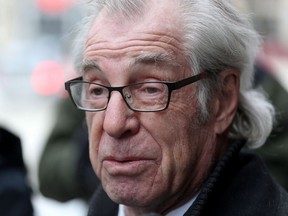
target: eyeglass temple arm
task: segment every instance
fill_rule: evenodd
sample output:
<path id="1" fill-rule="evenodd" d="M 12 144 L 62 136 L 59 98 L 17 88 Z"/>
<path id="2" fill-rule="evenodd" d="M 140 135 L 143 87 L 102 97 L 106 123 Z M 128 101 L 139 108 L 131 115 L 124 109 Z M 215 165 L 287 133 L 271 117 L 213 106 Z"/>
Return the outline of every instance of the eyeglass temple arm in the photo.
<path id="1" fill-rule="evenodd" d="M 193 76 L 177 82 L 173 83 L 170 83 L 174 85 L 169 86 L 173 89 L 178 89 L 185 86 L 189 84 L 191 84 L 199 80 L 207 78 L 209 75 L 210 74 L 206 71 L 203 72 Z"/>

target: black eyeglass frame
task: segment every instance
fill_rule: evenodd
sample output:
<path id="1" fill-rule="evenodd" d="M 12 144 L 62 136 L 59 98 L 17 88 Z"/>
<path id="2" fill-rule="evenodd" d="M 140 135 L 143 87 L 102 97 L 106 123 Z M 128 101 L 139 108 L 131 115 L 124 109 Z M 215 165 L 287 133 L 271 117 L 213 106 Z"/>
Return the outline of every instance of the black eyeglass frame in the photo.
<path id="1" fill-rule="evenodd" d="M 82 76 L 65 82 L 65 90 L 68 91 L 69 95 L 73 102 L 76 107 L 81 110 L 89 112 L 96 112 L 105 110 L 107 108 L 111 95 L 112 91 L 118 91 L 121 95 L 123 99 L 128 107 L 130 109 L 137 112 L 157 112 L 162 111 L 168 108 L 169 107 L 172 91 L 176 90 L 205 78 L 209 77 L 209 73 L 206 71 L 203 72 L 198 74 L 184 79 L 179 81 L 173 82 L 159 81 L 147 82 L 143 82 L 135 83 L 123 86 L 115 87 L 111 87 L 103 85 L 96 83 L 84 81 Z M 132 108 L 130 104 L 127 102 L 123 93 L 123 89 L 127 87 L 139 84 L 143 84 L 146 83 L 158 83 L 165 84 L 168 88 L 168 96 L 166 106 L 162 108 L 155 110 L 144 110 Z M 80 106 L 74 100 L 70 86 L 75 83 L 79 83 L 96 84 L 105 88 L 108 89 L 109 94 L 108 95 L 107 103 L 105 107 L 101 109 L 87 109 Z"/>

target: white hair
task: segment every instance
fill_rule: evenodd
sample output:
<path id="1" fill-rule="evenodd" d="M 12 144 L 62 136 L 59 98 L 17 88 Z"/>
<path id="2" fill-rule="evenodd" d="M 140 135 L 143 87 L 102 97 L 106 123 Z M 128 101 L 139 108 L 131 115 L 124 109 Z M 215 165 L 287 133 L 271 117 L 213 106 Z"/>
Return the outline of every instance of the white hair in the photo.
<path id="1" fill-rule="evenodd" d="M 275 112 L 274 107 L 270 104 L 262 93 L 253 88 L 254 68 L 254 63 L 260 44 L 259 36 L 249 23 L 247 18 L 236 10 L 228 0 L 179 0 L 181 6 L 180 13 L 182 17 L 183 37 L 183 44 L 186 49 L 186 56 L 194 75 L 203 71 L 209 71 L 212 75 L 213 79 L 208 79 L 200 82 L 199 99 L 202 111 L 202 116 L 205 120 L 209 118 L 208 103 L 214 89 L 225 87 L 220 84 L 217 79 L 217 74 L 226 69 L 232 68 L 238 70 L 240 74 L 240 96 L 238 108 L 229 136 L 230 138 L 247 139 L 247 145 L 252 148 L 255 148 L 263 145 L 272 130 Z M 107 9 L 111 13 L 120 12 L 121 16 L 128 19 L 143 13 L 145 6 L 145 0 L 90 0 L 88 3 L 88 12 L 84 20 L 80 27 L 81 29 L 76 46 L 76 66 L 81 65 L 84 45 L 88 32 L 98 12 L 103 8 Z"/>
<path id="2" fill-rule="evenodd" d="M 81 68 L 82 63 L 83 59 L 83 54 L 87 37 L 94 20 L 95 20 L 100 11 L 104 8 L 111 14 L 118 12 L 117 16 L 123 15 L 121 18 L 126 19 L 132 18 L 141 14 L 145 5 L 143 0 L 82 0 L 81 3 L 83 3 L 85 14 L 82 20 L 76 25 L 74 30 L 77 36 L 74 41 L 73 48 L 73 56 L 76 69 L 79 73 L 82 73 Z"/>
<path id="3" fill-rule="evenodd" d="M 261 92 L 253 88 L 254 70 L 255 59 L 259 49 L 261 40 L 244 15 L 239 13 L 228 0 L 183 0 L 182 11 L 184 22 L 185 40 L 184 45 L 187 51 L 187 56 L 194 73 L 199 73 L 206 70 L 214 74 L 217 81 L 217 74 L 225 69 L 230 68 L 237 69 L 240 73 L 240 96 L 238 108 L 229 136 L 232 138 L 242 138 L 247 139 L 249 147 L 254 148 L 263 145 L 272 130 L 275 113 L 273 105 L 269 102 Z M 214 80 L 204 83 L 205 87 L 200 91 L 199 100 L 202 105 L 202 109 L 207 118 L 208 113 L 206 103 L 211 93 L 217 86 L 221 88 L 221 84 Z"/>

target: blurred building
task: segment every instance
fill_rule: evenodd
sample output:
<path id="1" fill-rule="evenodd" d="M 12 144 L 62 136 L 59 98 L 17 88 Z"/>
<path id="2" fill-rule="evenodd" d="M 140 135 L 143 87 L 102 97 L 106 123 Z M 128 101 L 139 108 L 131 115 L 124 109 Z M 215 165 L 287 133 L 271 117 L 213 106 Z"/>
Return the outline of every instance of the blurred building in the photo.
<path id="1" fill-rule="evenodd" d="M 268 0 L 232 0 L 238 8 L 250 15 L 253 21 L 255 27 L 258 32 L 262 35 L 266 37 L 273 37 L 280 41 L 284 44 L 288 46 L 288 16 L 287 12 L 288 8 L 288 0 L 272 0 L 274 1 Z"/>
<path id="2" fill-rule="evenodd" d="M 40 155 L 47 136 L 54 121 L 54 112 L 55 102 L 63 96 L 65 73 L 69 74 L 73 72 L 69 55 L 69 51 L 71 40 L 69 35 L 75 22 L 79 20 L 81 9 L 73 0 L 0 0 L 0 125 L 10 130 L 20 137 L 23 145 L 23 156 L 28 169 L 29 179 L 32 185 L 34 193 L 33 201 L 35 204 L 36 216 L 65 215 L 77 215 L 83 208 L 75 203 L 70 207 L 66 205 L 61 208 L 57 204 L 48 202 L 38 193 L 37 170 Z"/>

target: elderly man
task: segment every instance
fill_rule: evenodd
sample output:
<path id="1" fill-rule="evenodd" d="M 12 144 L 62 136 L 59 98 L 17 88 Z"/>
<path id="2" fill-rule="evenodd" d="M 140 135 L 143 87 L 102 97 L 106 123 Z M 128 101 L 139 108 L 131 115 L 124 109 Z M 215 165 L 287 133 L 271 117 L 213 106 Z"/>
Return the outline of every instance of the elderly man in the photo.
<path id="1" fill-rule="evenodd" d="M 77 66 L 82 76 L 66 83 L 66 88 L 78 108 L 86 112 L 90 146 L 90 158 L 94 169 L 103 186 L 97 190 L 91 201 L 89 215 L 110 216 L 129 216 L 148 215 L 152 213 L 171 216 L 189 215 L 214 216 L 250 215 L 257 216 L 272 216 L 288 215 L 288 195 L 268 174 L 261 161 L 254 155 L 246 151 L 243 146 L 254 148 L 263 145 L 271 130 L 274 117 L 274 107 L 258 92 L 252 88 L 253 65 L 259 43 L 258 36 L 250 27 L 242 16 L 225 0 L 93 0 L 88 3 L 89 9 L 81 28 L 77 46 Z"/>

